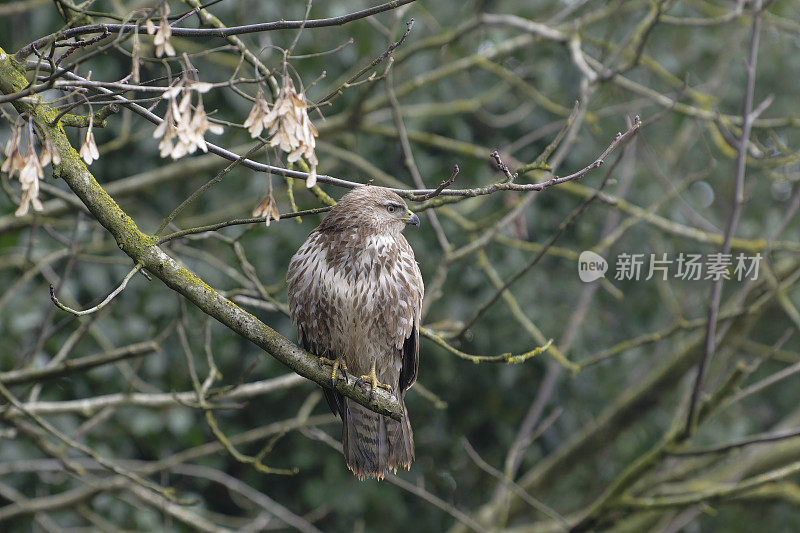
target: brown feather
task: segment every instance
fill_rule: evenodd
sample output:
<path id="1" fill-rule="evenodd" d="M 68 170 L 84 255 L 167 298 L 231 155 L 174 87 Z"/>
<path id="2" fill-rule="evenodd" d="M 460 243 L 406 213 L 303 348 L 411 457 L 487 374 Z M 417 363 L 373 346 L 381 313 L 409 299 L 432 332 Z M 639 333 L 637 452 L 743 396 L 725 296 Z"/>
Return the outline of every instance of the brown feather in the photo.
<path id="1" fill-rule="evenodd" d="M 312 353 L 331 359 L 341 356 L 345 360 L 349 373 L 356 376 L 368 374 L 374 361 L 378 380 L 392 387 L 405 410 L 404 393 L 416 382 L 419 353 L 419 322 L 424 285 L 413 251 L 402 234 L 406 222 L 397 218 L 406 214 L 407 208 L 399 195 L 380 187 L 367 186 L 357 188 L 345 195 L 306 240 L 291 260 L 287 276 L 290 315 L 298 327 L 300 342 Z M 413 434 L 407 415 L 399 422 L 377 414 L 330 389 L 324 389 L 330 408 L 343 418 L 343 450 L 348 467 L 359 477 L 383 477 L 387 471 L 410 466 L 414 456 Z M 392 214 L 389 205 L 397 206 Z"/>

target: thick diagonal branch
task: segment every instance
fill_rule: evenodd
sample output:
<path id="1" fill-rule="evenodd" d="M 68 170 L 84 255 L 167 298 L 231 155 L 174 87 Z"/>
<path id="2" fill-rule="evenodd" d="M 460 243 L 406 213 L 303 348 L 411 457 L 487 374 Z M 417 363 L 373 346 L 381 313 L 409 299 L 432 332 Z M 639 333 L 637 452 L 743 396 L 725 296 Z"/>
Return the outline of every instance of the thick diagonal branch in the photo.
<path id="1" fill-rule="evenodd" d="M 324 386 L 330 386 L 329 372 L 318 364 L 317 358 L 304 350 L 223 296 L 195 274 L 170 257 L 158 246 L 156 238 L 141 232 L 136 224 L 100 185 L 88 170 L 71 144 L 60 125 L 51 125 L 58 112 L 37 97 L 27 100 L 13 102 L 20 113 L 28 113 L 37 126 L 52 140 L 61 158 L 61 164 L 56 170 L 56 177 L 61 177 L 85 205 L 98 222 L 112 234 L 121 250 L 172 289 L 185 297 L 204 312 L 263 349 L 297 373 Z M 339 392 L 376 412 L 400 420 L 402 413 L 398 400 L 386 391 L 376 391 L 373 398 L 349 381 L 337 381 L 336 388 Z M 0 47 L 0 92 L 6 94 L 19 91 L 27 84 L 22 68 Z"/>

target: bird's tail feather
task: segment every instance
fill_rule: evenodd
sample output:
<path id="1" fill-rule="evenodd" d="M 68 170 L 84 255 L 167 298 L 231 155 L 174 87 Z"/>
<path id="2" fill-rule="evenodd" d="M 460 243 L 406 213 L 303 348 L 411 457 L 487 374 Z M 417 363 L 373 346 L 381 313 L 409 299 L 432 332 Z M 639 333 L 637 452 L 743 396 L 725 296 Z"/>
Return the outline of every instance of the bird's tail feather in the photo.
<path id="1" fill-rule="evenodd" d="M 342 440 L 344 457 L 348 467 L 360 480 L 371 476 L 381 480 L 388 470 L 396 471 L 399 467 L 409 468 L 414 458 L 413 435 L 403 400 L 401 400 L 405 417 L 400 422 L 374 412 L 350 399 L 345 399 L 345 408 L 343 414 L 343 427 Z"/>

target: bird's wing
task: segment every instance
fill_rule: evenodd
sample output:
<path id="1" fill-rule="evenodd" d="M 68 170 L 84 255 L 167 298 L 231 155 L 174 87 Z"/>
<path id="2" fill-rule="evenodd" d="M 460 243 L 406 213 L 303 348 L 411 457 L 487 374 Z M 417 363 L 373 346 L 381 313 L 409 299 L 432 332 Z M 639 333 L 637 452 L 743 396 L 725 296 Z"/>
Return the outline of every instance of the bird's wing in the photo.
<path id="1" fill-rule="evenodd" d="M 409 299 L 411 304 L 408 308 L 411 312 L 411 319 L 413 323 L 413 327 L 409 335 L 405 338 L 402 348 L 402 363 L 399 382 L 399 389 L 402 394 L 414 384 L 417 378 L 419 363 L 419 323 L 421 315 L 421 308 L 424 292 L 424 285 L 418 265 L 415 259 L 413 250 L 402 235 L 399 240 L 399 247 L 401 259 L 400 263 L 406 270 L 408 283 Z"/>
<path id="2" fill-rule="evenodd" d="M 412 331 L 408 338 L 405 339 L 402 349 L 402 363 L 399 381 L 399 389 L 402 394 L 415 383 L 417 378 L 419 362 L 419 333 L 418 324 L 415 323 Z"/>

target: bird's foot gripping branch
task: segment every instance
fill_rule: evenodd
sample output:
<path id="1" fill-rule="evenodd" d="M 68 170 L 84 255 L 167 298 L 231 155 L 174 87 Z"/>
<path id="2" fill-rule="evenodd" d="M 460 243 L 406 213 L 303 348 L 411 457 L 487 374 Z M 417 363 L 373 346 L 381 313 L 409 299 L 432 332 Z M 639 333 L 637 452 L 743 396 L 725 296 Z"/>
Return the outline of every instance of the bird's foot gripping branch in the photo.
<path id="1" fill-rule="evenodd" d="M 54 170 L 54 177 L 63 179 L 99 223 L 113 235 L 122 251 L 172 289 L 182 295 L 207 314 L 260 347 L 299 374 L 323 386 L 331 386 L 330 373 L 317 364 L 317 358 L 304 350 L 223 296 L 195 274 L 177 262 L 159 247 L 155 238 L 140 231 L 137 225 L 99 184 L 69 141 L 61 123 L 56 120 L 59 113 L 36 95 L 14 99 L 12 103 L 19 113 L 28 115 L 41 139 L 49 139 L 60 159 Z M 373 411 L 400 420 L 403 415 L 400 403 L 394 395 L 380 389 L 371 394 L 360 387 L 337 380 L 335 387 L 337 391 Z M 23 69 L 10 55 L 0 48 L 0 92 L 5 95 L 23 92 L 29 84 Z"/>

